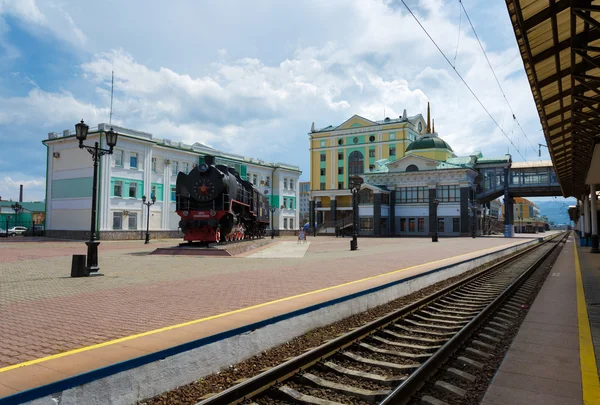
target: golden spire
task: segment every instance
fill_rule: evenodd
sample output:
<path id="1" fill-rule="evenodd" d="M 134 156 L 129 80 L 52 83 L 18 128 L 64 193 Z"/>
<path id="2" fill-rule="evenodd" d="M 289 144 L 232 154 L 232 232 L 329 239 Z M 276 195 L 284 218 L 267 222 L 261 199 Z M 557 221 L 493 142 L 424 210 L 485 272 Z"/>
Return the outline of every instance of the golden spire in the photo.
<path id="1" fill-rule="evenodd" d="M 427 110 L 427 132 L 428 134 L 431 133 L 430 113 L 430 104 L 428 101 Z"/>

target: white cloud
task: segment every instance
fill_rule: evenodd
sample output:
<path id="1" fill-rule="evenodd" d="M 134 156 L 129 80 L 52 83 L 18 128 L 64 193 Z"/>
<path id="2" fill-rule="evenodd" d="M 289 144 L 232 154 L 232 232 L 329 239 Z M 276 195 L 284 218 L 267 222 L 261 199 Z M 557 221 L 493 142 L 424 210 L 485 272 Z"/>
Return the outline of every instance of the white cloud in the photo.
<path id="1" fill-rule="evenodd" d="M 24 189 L 24 201 L 43 201 L 45 198 L 45 178 L 40 177 L 36 178 L 20 173 L 11 173 L 0 178 L 0 197 L 4 200 L 9 200 L 18 201 L 19 195 L 20 185 L 23 185 Z"/>

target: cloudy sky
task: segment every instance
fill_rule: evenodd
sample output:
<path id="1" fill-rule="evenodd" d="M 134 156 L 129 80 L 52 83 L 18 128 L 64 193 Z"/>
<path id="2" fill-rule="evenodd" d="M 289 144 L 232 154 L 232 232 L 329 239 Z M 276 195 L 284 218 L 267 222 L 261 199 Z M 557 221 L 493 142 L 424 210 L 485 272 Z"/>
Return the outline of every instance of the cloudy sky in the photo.
<path id="1" fill-rule="evenodd" d="M 401 115 L 404 108 L 411 115 L 426 112 L 427 101 L 431 102 L 437 131 L 459 155 L 480 149 L 487 156 L 510 152 L 516 161 L 523 160 L 452 70 L 400 1 L 392 0 L 227 0 L 213 1 L 171 0 L 93 1 L 83 0 L 0 0 L 0 197 L 18 198 L 18 184 L 24 184 L 26 200 L 43 199 L 45 183 L 45 148 L 41 142 L 49 132 L 70 129 L 82 118 L 91 126 L 109 120 L 111 70 L 115 70 L 114 124 L 146 131 L 160 137 L 192 143 L 199 140 L 216 148 L 263 159 L 299 165 L 308 179 L 308 133 L 313 121 L 318 128 L 341 123 L 355 113 L 374 120 Z M 537 144 L 545 141 L 507 13 L 505 0 L 462 0 L 466 8 L 511 105 L 532 146 L 517 126 L 457 0 L 408 0 L 409 6 L 527 160 L 538 160 Z M 544 148 L 541 159 L 550 159 Z"/>

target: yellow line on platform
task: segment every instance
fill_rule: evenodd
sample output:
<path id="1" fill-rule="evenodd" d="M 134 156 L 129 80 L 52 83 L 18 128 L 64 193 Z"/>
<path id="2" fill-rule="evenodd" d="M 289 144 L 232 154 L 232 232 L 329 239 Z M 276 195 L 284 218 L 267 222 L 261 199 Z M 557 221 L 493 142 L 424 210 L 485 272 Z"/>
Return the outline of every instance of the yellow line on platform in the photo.
<path id="1" fill-rule="evenodd" d="M 18 368 L 33 365 L 79 353 L 120 343 L 138 338 L 204 322 L 243 312 L 294 299 L 336 289 L 358 283 L 421 267 L 446 261 L 494 249 L 497 247 L 492 247 L 447 258 L 408 267 L 377 275 L 364 278 L 333 286 L 307 292 L 239 309 L 194 320 L 153 330 L 116 339 L 101 343 L 88 346 L 49 356 L 28 361 L 13 365 L 0 368 L 0 373 L 6 372 Z"/>
<path id="2" fill-rule="evenodd" d="M 578 330 L 580 349 L 580 358 L 583 396 L 583 401 L 585 405 L 596 405 L 600 404 L 600 386 L 595 355 L 587 309 L 584 290 L 582 280 L 580 265 L 576 243 L 577 239 L 573 237 L 576 276 L 577 296 Z"/>

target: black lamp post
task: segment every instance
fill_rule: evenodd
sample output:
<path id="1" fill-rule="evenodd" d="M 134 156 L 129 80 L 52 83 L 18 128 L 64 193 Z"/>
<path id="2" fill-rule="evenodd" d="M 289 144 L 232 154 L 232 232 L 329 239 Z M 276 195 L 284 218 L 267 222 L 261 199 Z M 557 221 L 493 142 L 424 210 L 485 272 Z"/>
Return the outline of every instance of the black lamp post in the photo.
<path id="1" fill-rule="evenodd" d="M 23 209 L 23 207 L 17 202 L 14 203 L 16 204 L 12 204 L 11 207 L 14 211 L 15 213 L 15 225 L 19 224 L 18 223 L 18 215 Z"/>
<path id="2" fill-rule="evenodd" d="M 90 240 L 85 244 L 88 246 L 87 255 L 87 268 L 88 272 L 96 272 L 99 270 L 98 263 L 98 246 L 100 243 L 95 240 L 95 233 L 97 196 L 98 166 L 99 158 L 104 155 L 113 153 L 113 149 L 117 142 L 117 133 L 113 131 L 112 127 L 106 134 L 106 138 L 109 149 L 104 149 L 99 147 L 99 143 L 95 142 L 94 146 L 88 146 L 83 144 L 87 137 L 89 126 L 82 121 L 75 125 L 76 131 L 76 137 L 79 142 L 79 149 L 85 148 L 92 156 L 93 162 L 93 182 L 92 205 L 90 233 Z"/>
<path id="3" fill-rule="evenodd" d="M 142 198 L 143 204 L 147 206 L 148 213 L 147 214 L 147 228 L 145 240 L 145 244 L 148 244 L 150 239 L 149 232 L 149 225 L 150 211 L 150 207 L 155 203 L 156 199 L 157 198 L 153 195 L 150 200 L 147 203 L 145 194 Z"/>
<path id="4" fill-rule="evenodd" d="M 269 206 L 269 210 L 271 214 L 271 239 L 274 239 L 274 233 L 273 222 L 273 218 L 274 212 L 275 212 L 277 208 L 274 206 Z"/>
<path id="5" fill-rule="evenodd" d="M 361 186 L 359 180 L 352 178 L 349 183 L 350 190 L 352 194 L 353 212 L 353 238 L 350 243 L 350 247 L 351 251 L 357 250 L 358 248 L 357 244 L 358 224 L 358 197 Z"/>
<path id="6" fill-rule="evenodd" d="M 435 220 L 434 224 L 432 224 L 433 228 L 432 238 L 432 242 L 438 242 L 438 228 L 437 209 L 439 202 L 439 200 L 435 199 L 434 198 L 433 203 L 435 214 L 434 216 Z"/>

